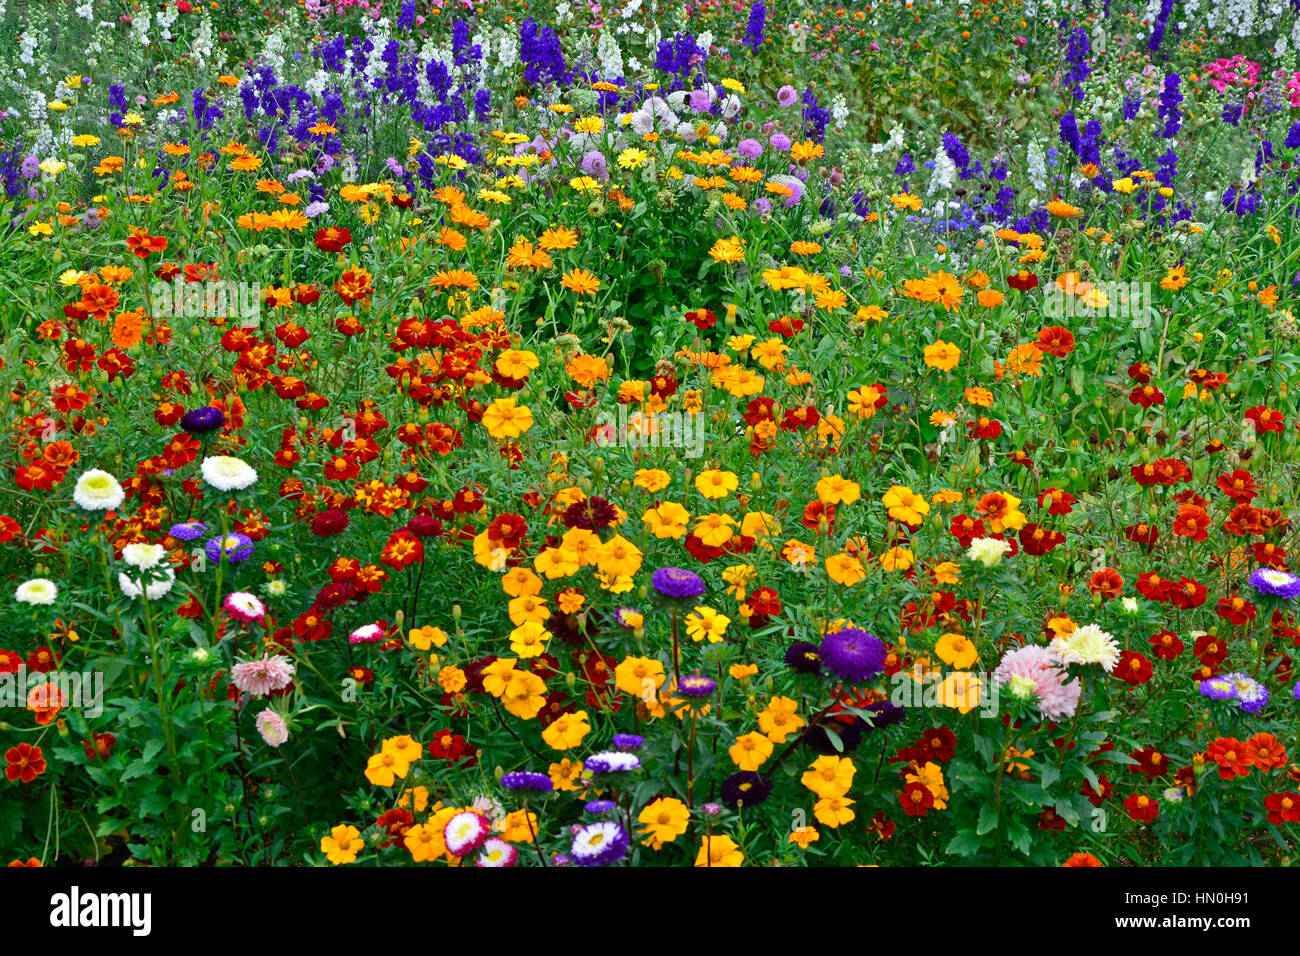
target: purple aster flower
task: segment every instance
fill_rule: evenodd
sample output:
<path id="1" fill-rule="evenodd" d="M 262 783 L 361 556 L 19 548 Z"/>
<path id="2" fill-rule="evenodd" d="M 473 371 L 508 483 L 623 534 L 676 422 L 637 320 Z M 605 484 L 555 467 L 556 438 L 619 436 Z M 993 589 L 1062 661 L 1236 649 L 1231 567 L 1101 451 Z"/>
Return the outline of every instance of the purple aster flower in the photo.
<path id="1" fill-rule="evenodd" d="M 784 658 L 785 663 L 798 673 L 818 675 L 821 673 L 821 655 L 816 645 L 805 641 L 799 641 L 792 644 L 786 651 Z"/>
<path id="2" fill-rule="evenodd" d="M 772 202 L 765 196 L 754 199 L 753 206 L 756 213 L 760 216 L 770 214 L 772 210 Z"/>
<path id="3" fill-rule="evenodd" d="M 1249 582 L 1259 593 L 1277 597 L 1290 601 L 1300 595 L 1300 576 L 1281 570 L 1269 568 L 1262 568 L 1254 571 L 1249 577 Z"/>
<path id="4" fill-rule="evenodd" d="M 204 434 L 220 428 L 225 424 L 226 418 L 223 410 L 209 406 L 205 406 L 188 411 L 182 418 L 180 423 L 183 430 L 191 434 Z"/>
<path id="5" fill-rule="evenodd" d="M 733 774 L 725 780 L 721 788 L 720 796 L 723 802 L 733 809 L 739 806 L 754 807 L 761 805 L 771 793 L 772 784 L 771 779 L 762 773 L 741 771 Z"/>
<path id="6" fill-rule="evenodd" d="M 722 805 L 716 802 L 709 802 L 699 806 L 699 811 L 703 816 L 714 818 L 720 817 L 723 813 L 724 809 Z"/>
<path id="7" fill-rule="evenodd" d="M 551 792 L 555 787 L 550 777 L 545 774 L 534 772 L 520 771 L 505 774 L 501 779 L 501 785 L 508 790 L 534 790 L 544 792 Z"/>
<path id="8" fill-rule="evenodd" d="M 613 800 L 594 800 L 586 803 L 584 807 L 585 812 L 595 815 L 601 815 L 613 811 L 617 809 L 617 805 Z"/>
<path id="9" fill-rule="evenodd" d="M 224 537 L 224 542 L 221 535 L 210 538 L 205 545 L 205 552 L 208 559 L 214 563 L 218 563 L 222 559 L 223 553 L 226 560 L 230 563 L 238 563 L 246 560 L 253 554 L 254 544 L 251 538 L 241 533 L 230 533 Z"/>
<path id="10" fill-rule="evenodd" d="M 622 859 L 627 853 L 630 841 L 627 833 L 621 825 L 613 821 L 601 821 L 579 827 L 574 834 L 570 852 L 572 861 L 580 866 L 588 867 L 609 865 Z"/>
<path id="11" fill-rule="evenodd" d="M 886 654 L 882 641 L 865 631 L 857 628 L 848 628 L 825 635 L 819 649 L 822 660 L 830 670 L 846 680 L 857 682 L 868 679 L 880 673 L 883 669 Z"/>
<path id="12" fill-rule="evenodd" d="M 1235 699 L 1237 695 L 1237 689 L 1234 683 L 1223 676 L 1209 678 L 1201 682 L 1199 686 L 1199 692 L 1210 700 L 1221 701 Z"/>
<path id="13" fill-rule="evenodd" d="M 677 691 L 684 696 L 690 698 L 701 698 L 706 697 L 712 693 L 716 686 L 716 681 L 710 678 L 699 675 L 682 677 L 677 687 Z"/>
<path id="14" fill-rule="evenodd" d="M 1262 683 L 1242 672 L 1235 672 L 1221 675 L 1220 679 L 1230 683 L 1235 690 L 1235 696 L 1239 707 L 1243 712 L 1254 715 L 1259 713 L 1267 704 L 1269 697 L 1269 693 L 1267 689 Z"/>
<path id="15" fill-rule="evenodd" d="M 1300 681 L 1298 681 L 1293 688 L 1292 697 L 1300 701 Z"/>
<path id="16" fill-rule="evenodd" d="M 667 597 L 679 600 L 693 599 L 703 594 L 705 590 L 704 582 L 700 576 L 690 571 L 676 567 L 665 567 L 655 571 L 652 576 L 652 584 L 657 592 Z"/>
<path id="17" fill-rule="evenodd" d="M 615 734 L 613 737 L 613 745 L 620 750 L 630 751 L 639 750 L 644 743 L 644 737 L 630 734 Z"/>
<path id="18" fill-rule="evenodd" d="M 179 540 L 186 541 L 194 540 L 203 535 L 207 530 L 207 525 L 201 521 L 193 520 L 173 525 L 169 530 L 169 535 Z"/>

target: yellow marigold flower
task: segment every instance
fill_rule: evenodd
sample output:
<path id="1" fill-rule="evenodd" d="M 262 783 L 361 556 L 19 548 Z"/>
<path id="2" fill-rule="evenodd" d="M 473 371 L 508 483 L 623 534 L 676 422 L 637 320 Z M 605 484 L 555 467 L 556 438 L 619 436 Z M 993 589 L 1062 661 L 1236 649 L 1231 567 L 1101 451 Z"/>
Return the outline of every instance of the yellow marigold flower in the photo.
<path id="1" fill-rule="evenodd" d="M 646 826 L 638 835 L 647 838 L 642 843 L 655 849 L 661 848 L 663 844 L 672 842 L 686 832 L 690 815 L 687 806 L 675 797 L 659 797 L 645 806 L 638 816 L 638 822 Z"/>
<path id="2" fill-rule="evenodd" d="M 809 844 L 816 842 L 820 839 L 819 831 L 813 826 L 806 825 L 798 827 L 791 831 L 787 842 L 796 844 L 802 849 L 806 850 Z"/>
<path id="3" fill-rule="evenodd" d="M 563 714 L 544 729 L 542 734 L 543 740 L 554 750 L 566 750 L 579 746 L 590 731 L 587 712 L 582 710 L 573 713 Z"/>
<path id="4" fill-rule="evenodd" d="M 831 795 L 822 797 L 814 805 L 814 818 L 829 828 L 834 829 L 852 822 L 855 818 L 855 813 L 848 807 L 856 802 L 842 795 Z"/>
<path id="5" fill-rule="evenodd" d="M 760 733 L 755 732 L 738 737 L 728 752 L 735 766 L 742 771 L 751 772 L 757 771 L 772 754 L 775 746 L 768 737 Z"/>
<path id="6" fill-rule="evenodd" d="M 717 834 L 707 835 L 701 836 L 701 845 L 694 864 L 695 867 L 740 867 L 744 861 L 744 856 L 739 846 L 729 836 Z"/>
<path id="7" fill-rule="evenodd" d="M 708 254 L 717 264 L 741 262 L 744 257 L 744 243 L 737 235 L 729 238 L 719 238 L 710 249 Z"/>
<path id="8" fill-rule="evenodd" d="M 849 758 L 830 755 L 818 758 L 802 776 L 800 782 L 819 797 L 843 797 L 851 787 L 856 768 Z"/>
<path id="9" fill-rule="evenodd" d="M 816 487 L 818 499 L 824 504 L 852 504 L 860 499 L 860 485 L 837 474 L 819 480 Z"/>
<path id="10" fill-rule="evenodd" d="M 852 587 L 864 579 L 866 575 L 865 570 L 859 559 L 846 553 L 827 556 L 825 566 L 829 577 L 838 584 L 847 587 Z"/>
<path id="11" fill-rule="evenodd" d="M 723 498 L 738 488 L 738 478 L 733 472 L 716 469 L 709 469 L 696 476 L 695 485 L 700 494 L 709 499 L 718 499 Z"/>
<path id="12" fill-rule="evenodd" d="M 442 647 L 448 642 L 448 636 L 441 628 L 433 626 L 424 626 L 408 631 L 407 638 L 412 647 L 421 651 L 427 651 L 434 647 Z"/>
<path id="13" fill-rule="evenodd" d="M 924 349 L 924 361 L 926 365 L 943 371 L 950 371 L 958 365 L 961 353 L 960 349 L 953 343 L 938 340 Z"/>
<path id="14" fill-rule="evenodd" d="M 564 273 L 561 282 L 561 286 L 571 290 L 580 295 L 594 295 L 600 288 L 600 281 L 590 272 L 581 268 L 575 268 Z"/>
<path id="15" fill-rule="evenodd" d="M 793 698 L 778 696 L 771 699 L 766 707 L 758 716 L 759 729 L 775 744 L 785 743 L 789 735 L 797 731 L 805 725 L 805 721 L 797 714 L 798 704 Z"/>
<path id="16" fill-rule="evenodd" d="M 535 422 L 528 406 L 518 406 L 516 397 L 496 399 L 484 412 L 481 421 L 493 438 L 501 439 L 518 438 L 530 429 Z"/>
<path id="17" fill-rule="evenodd" d="M 909 525 L 920 524 L 931 507 L 922 496 L 905 486 L 893 486 L 882 497 L 882 501 L 887 507 L 889 517 Z"/>
<path id="18" fill-rule="evenodd" d="M 329 834 L 321 839 L 320 848 L 332 865 L 355 863 L 358 853 L 366 847 L 358 829 L 350 825 L 341 824 L 332 828 Z"/>
<path id="19" fill-rule="evenodd" d="M 731 619 L 711 608 L 704 606 L 697 606 L 692 613 L 684 619 L 688 636 L 697 643 L 706 639 L 710 643 L 718 643 L 722 641 Z"/>
<path id="20" fill-rule="evenodd" d="M 957 669 L 967 669 L 974 665 L 979 659 L 978 651 L 973 643 L 963 635 L 955 633 L 945 633 L 940 638 L 935 647 L 935 654 L 944 662 Z"/>

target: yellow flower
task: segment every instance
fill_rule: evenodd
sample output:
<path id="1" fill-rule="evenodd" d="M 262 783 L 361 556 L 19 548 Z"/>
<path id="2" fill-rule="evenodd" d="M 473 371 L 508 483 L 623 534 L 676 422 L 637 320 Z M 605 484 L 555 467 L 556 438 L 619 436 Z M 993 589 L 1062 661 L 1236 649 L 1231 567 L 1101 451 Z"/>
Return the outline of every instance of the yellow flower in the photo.
<path id="1" fill-rule="evenodd" d="M 410 630 L 407 635 L 408 642 L 416 649 L 422 651 L 429 651 L 433 646 L 442 647 L 447 643 L 448 637 L 441 628 L 433 626 L 425 626 Z"/>
<path id="2" fill-rule="evenodd" d="M 695 867 L 740 867 L 744 861 L 744 856 L 738 844 L 726 835 L 713 834 L 701 836 L 701 846 L 694 863 Z"/>
<path id="3" fill-rule="evenodd" d="M 708 253 L 717 264 L 741 262 L 744 257 L 744 241 L 734 234 L 731 238 L 720 238 L 713 244 Z"/>
<path id="4" fill-rule="evenodd" d="M 629 541 L 620 535 L 615 535 L 602 546 L 597 556 L 596 565 L 600 572 L 613 576 L 631 576 L 636 574 L 642 564 L 642 552 Z"/>
<path id="5" fill-rule="evenodd" d="M 728 669 L 729 675 L 734 679 L 740 681 L 744 681 L 758 673 L 758 666 L 754 664 L 732 664 Z"/>
<path id="6" fill-rule="evenodd" d="M 864 579 L 866 575 L 865 570 L 859 559 L 846 553 L 841 553 L 826 557 L 825 564 L 828 576 L 837 583 L 846 587 L 852 587 Z"/>
<path id="7" fill-rule="evenodd" d="M 545 728 L 542 734 L 544 741 L 555 750 L 566 750 L 579 746 L 590 731 L 587 712 L 583 710 L 574 713 L 562 715 Z"/>
<path id="8" fill-rule="evenodd" d="M 652 493 L 657 492 L 668 486 L 671 480 L 668 472 L 660 469 L 638 469 L 635 474 L 634 485 Z"/>
<path id="9" fill-rule="evenodd" d="M 357 828 L 346 824 L 341 824 L 332 828 L 329 835 L 321 839 L 320 848 L 331 864 L 337 865 L 355 862 L 357 855 L 366 846 Z"/>
<path id="10" fill-rule="evenodd" d="M 707 639 L 709 643 L 718 643 L 722 641 L 731 619 L 711 608 L 703 606 L 696 606 L 692 614 L 686 616 L 685 621 L 688 635 L 697 643 L 703 640 Z"/>
<path id="11" fill-rule="evenodd" d="M 797 844 L 802 849 L 806 850 L 810 843 L 817 842 L 820 838 L 819 831 L 814 827 L 805 825 L 794 829 L 790 834 L 787 842 Z"/>
<path id="12" fill-rule="evenodd" d="M 689 819 L 689 810 L 683 802 L 674 797 L 660 797 L 646 805 L 638 816 L 638 822 L 645 825 L 645 829 L 639 831 L 639 835 L 648 838 L 642 842 L 654 849 L 660 849 L 663 844 L 671 842 L 686 832 Z"/>
<path id="13" fill-rule="evenodd" d="M 730 541 L 733 536 L 732 526 L 736 524 L 735 519 L 728 515 L 717 513 L 709 513 L 699 517 L 694 527 L 694 533 L 707 547 L 719 547 Z"/>
<path id="14" fill-rule="evenodd" d="M 759 729 L 775 744 L 785 743 L 788 736 L 805 725 L 805 721 L 797 715 L 798 703 L 791 698 L 778 696 L 771 699 L 766 708 L 758 715 Z"/>
<path id="15" fill-rule="evenodd" d="M 483 413 L 482 422 L 492 437 L 499 439 L 517 438 L 533 427 L 534 419 L 528 406 L 518 406 L 516 397 L 495 399 Z"/>
<path id="16" fill-rule="evenodd" d="M 716 469 L 712 469 L 699 473 L 695 480 L 695 485 L 700 494 L 709 499 L 718 499 L 726 497 L 730 492 L 738 489 L 738 478 L 733 472 Z"/>
<path id="17" fill-rule="evenodd" d="M 860 499 L 860 485 L 837 474 L 820 479 L 817 484 L 816 489 L 819 500 L 824 504 L 851 504 Z"/>
<path id="18" fill-rule="evenodd" d="M 757 771 L 772 754 L 774 750 L 774 746 L 771 740 L 763 734 L 755 732 L 738 737 L 728 752 L 733 762 L 738 769 L 748 772 Z"/>
<path id="19" fill-rule="evenodd" d="M 527 659 L 539 656 L 545 652 L 546 642 L 551 635 L 539 621 L 528 621 L 511 632 L 510 637 L 511 641 L 510 646 L 511 650 L 521 658 Z"/>
<path id="20" fill-rule="evenodd" d="M 893 571 L 897 570 L 906 571 L 915 564 L 915 555 L 913 551 L 907 548 L 899 546 L 894 546 L 885 551 L 880 557 L 881 566 L 886 571 Z"/>
<path id="21" fill-rule="evenodd" d="M 978 651 L 973 643 L 963 635 L 955 633 L 944 633 L 936 644 L 935 653 L 943 661 L 953 667 L 963 669 L 969 668 L 979 660 Z"/>
<path id="22" fill-rule="evenodd" d="M 600 288 L 600 281 L 590 272 L 581 268 L 575 268 L 564 273 L 560 285 L 580 295 L 594 295 Z"/>
<path id="23" fill-rule="evenodd" d="M 856 768 L 850 759 L 831 755 L 818 758 L 802 776 L 800 782 L 819 797 L 843 797 L 851 787 Z"/>
<path id="24" fill-rule="evenodd" d="M 963 671 L 949 674 L 937 689 L 936 700 L 943 706 L 955 708 L 964 714 L 980 705 L 981 681 L 971 673 Z"/>
<path id="25" fill-rule="evenodd" d="M 958 365 L 961 353 L 955 344 L 938 340 L 924 349 L 924 361 L 926 365 L 943 371 L 950 371 Z"/>
<path id="26" fill-rule="evenodd" d="M 905 486 L 892 486 L 881 499 L 887 507 L 889 517 L 909 525 L 920 524 L 931 507 L 922 496 Z"/>
<path id="27" fill-rule="evenodd" d="M 930 791 L 934 798 L 934 809 L 946 809 L 949 792 L 945 785 L 941 765 L 933 762 L 927 762 L 915 772 L 906 774 L 905 783 L 920 783 Z"/>
<path id="28" fill-rule="evenodd" d="M 847 807 L 856 802 L 841 795 L 829 795 L 821 798 L 814 805 L 814 815 L 817 820 L 832 829 L 848 823 L 855 819 L 855 813 Z"/>
<path id="29" fill-rule="evenodd" d="M 619 690 L 648 702 L 655 699 L 657 690 L 664 684 L 666 677 L 663 664 L 656 659 L 643 657 L 628 657 L 615 667 L 615 680 Z"/>
<path id="30" fill-rule="evenodd" d="M 687 523 L 690 519 L 690 513 L 682 506 L 674 502 L 665 502 L 655 508 L 647 509 L 641 518 L 657 539 L 671 539 L 683 537 L 687 534 Z"/>

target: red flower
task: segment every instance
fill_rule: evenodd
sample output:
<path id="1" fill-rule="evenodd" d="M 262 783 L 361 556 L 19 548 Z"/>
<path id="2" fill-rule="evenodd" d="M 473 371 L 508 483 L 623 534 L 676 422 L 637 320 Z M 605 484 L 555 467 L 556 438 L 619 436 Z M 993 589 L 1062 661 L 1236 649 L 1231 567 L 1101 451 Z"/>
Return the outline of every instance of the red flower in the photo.
<path id="1" fill-rule="evenodd" d="M 1239 504 L 1247 504 L 1261 492 L 1252 474 L 1248 471 L 1238 468 L 1230 472 L 1226 472 L 1218 476 L 1217 484 L 1221 491 L 1235 502 Z"/>
<path id="2" fill-rule="evenodd" d="M 1169 582 L 1168 600 L 1176 607 L 1182 610 L 1187 610 L 1202 606 L 1207 598 L 1208 588 L 1192 579 L 1181 576 L 1176 584 Z"/>
<path id="3" fill-rule="evenodd" d="M 693 324 L 702 331 L 706 331 L 713 328 L 717 321 L 716 315 L 710 310 L 706 308 L 699 308 L 685 312 L 685 319 Z"/>
<path id="4" fill-rule="evenodd" d="M 934 804 L 934 797 L 930 790 L 918 781 L 906 785 L 900 795 L 900 802 L 905 814 L 913 816 L 925 816 Z"/>
<path id="5" fill-rule="evenodd" d="M 983 439 L 995 439 L 1003 433 L 1003 425 L 997 420 L 988 418 L 981 415 L 978 419 L 967 424 L 967 428 L 972 437 Z"/>
<path id="6" fill-rule="evenodd" d="M 135 256 L 144 259 L 155 253 L 160 253 L 168 248 L 168 238 L 157 236 L 151 236 L 146 230 L 138 229 L 125 241 Z"/>
<path id="7" fill-rule="evenodd" d="M 1167 773 L 1168 765 L 1166 757 L 1153 746 L 1132 751 L 1130 756 L 1138 761 L 1137 765 L 1132 767 L 1133 772 L 1140 773 L 1149 780 Z"/>
<path id="8" fill-rule="evenodd" d="M 1008 277 L 1007 282 L 1008 286 L 1019 291 L 1028 291 L 1038 286 L 1039 280 L 1037 275 L 1022 270 L 1017 273 Z"/>
<path id="9" fill-rule="evenodd" d="M 1091 593 L 1101 595 L 1104 600 L 1119 596 L 1124 591 L 1124 584 L 1122 578 L 1115 569 L 1107 567 L 1094 572 L 1090 577 L 1088 586 Z"/>
<path id="10" fill-rule="evenodd" d="M 339 252 L 352 241 L 350 232 L 347 228 L 335 227 L 324 228 L 316 231 L 314 242 L 318 249 L 329 252 Z"/>
<path id="11" fill-rule="evenodd" d="M 4 755 L 8 765 L 5 770 L 7 780 L 29 783 L 46 771 L 47 765 L 41 749 L 26 742 L 22 742 L 7 750 Z"/>
<path id="12" fill-rule="evenodd" d="M 1029 523 L 1019 531 L 1019 537 L 1021 548 L 1029 555 L 1040 555 L 1048 553 L 1066 541 L 1065 535 L 1059 532 L 1043 528 L 1035 523 Z"/>
<path id="13" fill-rule="evenodd" d="M 1231 780 L 1239 776 L 1247 775 L 1254 763 L 1254 748 L 1250 743 L 1241 741 L 1235 738 L 1226 738 L 1220 737 L 1210 744 L 1206 751 L 1206 758 L 1218 764 L 1218 775 L 1225 780 Z"/>
<path id="14" fill-rule="evenodd" d="M 1060 358 L 1066 357 L 1075 348 L 1075 339 L 1072 333 L 1067 328 L 1060 326 L 1050 326 L 1039 331 L 1037 338 L 1037 347 L 1044 352 Z"/>
<path id="15" fill-rule="evenodd" d="M 1089 853 L 1083 852 L 1078 852 L 1070 856 L 1062 865 L 1064 867 L 1102 867 L 1103 865 L 1099 859 Z"/>
<path id="16" fill-rule="evenodd" d="M 1234 626 L 1244 625 L 1256 617 L 1256 608 L 1251 602 L 1237 595 L 1223 597 L 1218 601 L 1216 609 L 1218 615 Z"/>
<path id="17" fill-rule="evenodd" d="M 84 752 L 89 758 L 106 760 L 110 757 L 117 741 L 115 735 L 108 733 L 94 733 L 93 738 L 82 741 L 85 746 Z"/>
<path id="18" fill-rule="evenodd" d="M 1162 660 L 1168 661 L 1176 659 L 1184 650 L 1185 644 L 1173 633 L 1166 630 L 1161 630 L 1150 638 L 1149 642 L 1156 657 Z"/>
<path id="19" fill-rule="evenodd" d="M 1253 748 L 1254 755 L 1253 764 L 1255 768 L 1262 770 L 1279 769 L 1287 764 L 1287 755 L 1284 748 L 1274 735 L 1267 733 L 1260 733 L 1253 736 L 1247 741 L 1247 745 Z"/>
<path id="20" fill-rule="evenodd" d="M 1264 406 L 1254 406 L 1246 412 L 1245 418 L 1253 424 L 1257 433 L 1275 432 L 1279 433 L 1283 432 L 1285 425 L 1285 418 L 1281 412 L 1271 410 Z"/>
<path id="21" fill-rule="evenodd" d="M 1159 389 L 1151 385 L 1138 385 L 1131 390 L 1129 398 L 1131 403 L 1139 405 L 1145 409 L 1149 409 L 1154 405 L 1162 405 L 1165 401 L 1165 396 Z"/>
<path id="22" fill-rule="evenodd" d="M 1159 817 L 1159 807 L 1156 801 L 1146 795 L 1132 794 L 1124 802 L 1124 806 L 1133 820 L 1140 822 L 1151 822 Z"/>
<path id="23" fill-rule="evenodd" d="M 1152 664 L 1145 656 L 1135 650 L 1123 651 L 1112 673 L 1127 683 L 1134 686 L 1140 686 L 1151 679 L 1153 672 Z"/>
<path id="24" fill-rule="evenodd" d="M 1265 797 L 1265 807 L 1268 812 L 1268 822 L 1274 825 L 1280 825 L 1285 822 L 1295 822 L 1300 821 L 1300 793 L 1292 792 L 1277 794 L 1271 794 Z"/>

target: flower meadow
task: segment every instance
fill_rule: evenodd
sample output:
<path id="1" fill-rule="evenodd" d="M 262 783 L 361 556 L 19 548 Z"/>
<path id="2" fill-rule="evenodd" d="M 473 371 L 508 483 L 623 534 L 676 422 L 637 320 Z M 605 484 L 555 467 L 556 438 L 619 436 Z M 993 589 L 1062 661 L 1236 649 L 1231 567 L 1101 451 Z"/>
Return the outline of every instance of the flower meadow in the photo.
<path id="1" fill-rule="evenodd" d="M 874 2 L 302 0 L 88 0 L 56 4 L 0 3 L 0 406 L 0 861 L 13 865 L 466 866 L 1287 866 L 1300 836 L 1300 575 L 1296 574 L 1300 243 L 1300 28 L 1294 3 L 1253 0 Z"/>

